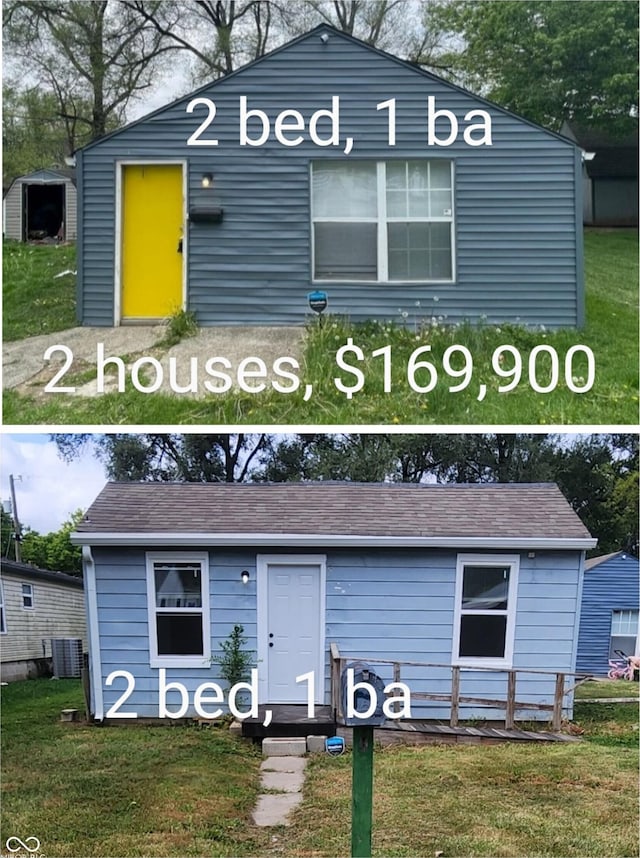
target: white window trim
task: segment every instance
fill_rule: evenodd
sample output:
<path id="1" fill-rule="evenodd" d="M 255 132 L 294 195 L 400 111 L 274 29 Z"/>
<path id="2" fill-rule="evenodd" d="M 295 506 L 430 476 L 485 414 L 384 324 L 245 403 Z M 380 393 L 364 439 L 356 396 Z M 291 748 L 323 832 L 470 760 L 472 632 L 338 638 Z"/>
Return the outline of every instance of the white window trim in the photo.
<path id="1" fill-rule="evenodd" d="M 0 634 L 7 634 L 7 628 L 6 609 L 4 599 L 3 583 L 0 578 L 0 605 L 2 609 L 1 613 L 2 621 L 0 624 Z"/>
<path id="2" fill-rule="evenodd" d="M 488 667 L 511 668 L 513 664 L 519 569 L 520 559 L 519 555 L 492 554 L 461 554 L 457 556 L 452 648 L 452 664 L 456 666 L 473 667 Z M 507 594 L 507 621 L 505 637 L 505 653 L 504 658 L 495 658 L 460 656 L 459 651 L 462 604 L 463 572 L 465 565 L 482 566 L 510 565 L 508 596 Z"/>
<path id="3" fill-rule="evenodd" d="M 31 611 L 35 610 L 35 600 L 34 587 L 31 583 L 21 582 L 21 592 L 22 606 L 23 610 Z M 31 598 L 31 605 L 25 605 L 25 598 Z M 25 594 L 23 588 L 28 587 L 30 591 L 30 594 Z"/>
<path id="4" fill-rule="evenodd" d="M 209 589 L 209 552 L 146 552 L 147 589 L 150 666 L 160 668 L 204 668 L 210 666 L 211 654 L 211 635 Z M 200 564 L 201 570 L 201 609 L 192 609 L 192 612 L 202 611 L 203 654 L 199 655 L 177 656 L 164 656 L 158 654 L 157 642 L 156 601 L 154 563 L 171 563 L 172 562 Z"/>
<path id="5" fill-rule="evenodd" d="M 387 217 L 386 196 L 386 165 L 389 161 L 396 160 L 400 161 L 417 160 L 433 161 L 437 158 L 411 158 L 389 159 L 376 161 L 378 211 L 376 217 L 314 217 L 313 180 L 314 161 L 310 162 L 309 168 L 310 198 L 311 279 L 312 284 L 324 285 L 338 283 L 386 284 L 395 287 L 405 284 L 416 285 L 429 285 L 450 284 L 456 282 L 455 205 L 455 165 L 453 159 L 439 159 L 449 162 L 451 173 L 451 217 Z M 409 223 L 425 223 L 442 222 L 451 224 L 451 278 L 444 279 L 388 280 L 388 257 L 387 224 L 392 222 Z M 376 280 L 336 279 L 323 279 L 315 277 L 315 231 L 314 226 L 315 222 L 342 223 L 377 223 L 377 268 L 378 276 Z M 444 190 L 439 187 L 433 190 Z M 370 159 L 359 159 L 363 161 Z"/>
<path id="6" fill-rule="evenodd" d="M 640 655 L 640 613 L 638 609 L 630 608 L 623 608 L 619 609 L 612 609 L 609 639 L 609 646 L 611 650 L 611 642 L 613 637 L 631 637 L 634 632 L 624 633 L 613 633 L 614 614 L 636 613 L 637 619 L 635 633 L 636 643 L 634 653 L 627 653 L 627 655 Z"/>

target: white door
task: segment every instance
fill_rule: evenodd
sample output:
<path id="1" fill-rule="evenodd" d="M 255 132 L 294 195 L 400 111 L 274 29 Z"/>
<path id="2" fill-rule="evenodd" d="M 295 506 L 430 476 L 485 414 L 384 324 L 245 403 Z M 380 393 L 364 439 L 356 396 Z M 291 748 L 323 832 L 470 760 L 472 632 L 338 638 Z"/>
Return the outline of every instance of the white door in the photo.
<path id="1" fill-rule="evenodd" d="M 263 555 L 258 557 L 258 646 L 260 686 L 260 703 L 307 703 L 309 682 L 296 683 L 296 677 L 312 672 L 315 687 L 314 702 L 323 702 L 324 680 L 324 638 L 325 558 L 317 555 Z"/>

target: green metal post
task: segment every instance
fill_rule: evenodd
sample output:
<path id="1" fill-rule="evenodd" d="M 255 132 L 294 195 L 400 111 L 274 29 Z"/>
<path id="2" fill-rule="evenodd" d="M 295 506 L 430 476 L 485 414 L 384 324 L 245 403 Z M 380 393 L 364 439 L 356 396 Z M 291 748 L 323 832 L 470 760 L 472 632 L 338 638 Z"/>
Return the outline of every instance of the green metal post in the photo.
<path id="1" fill-rule="evenodd" d="M 374 730 L 373 726 L 354 726 L 353 731 L 352 777 L 352 829 L 351 852 L 352 858 L 371 858 L 372 825 L 373 767 L 373 740 Z"/>

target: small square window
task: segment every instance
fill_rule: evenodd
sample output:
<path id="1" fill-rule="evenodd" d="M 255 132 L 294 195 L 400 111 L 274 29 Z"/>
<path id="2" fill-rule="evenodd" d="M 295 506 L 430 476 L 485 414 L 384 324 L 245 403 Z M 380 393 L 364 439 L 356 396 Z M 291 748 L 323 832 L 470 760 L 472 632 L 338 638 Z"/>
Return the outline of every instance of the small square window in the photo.
<path id="1" fill-rule="evenodd" d="M 34 609 L 34 602 L 33 585 L 29 584 L 22 584 L 22 600 L 23 608 L 28 609 Z"/>

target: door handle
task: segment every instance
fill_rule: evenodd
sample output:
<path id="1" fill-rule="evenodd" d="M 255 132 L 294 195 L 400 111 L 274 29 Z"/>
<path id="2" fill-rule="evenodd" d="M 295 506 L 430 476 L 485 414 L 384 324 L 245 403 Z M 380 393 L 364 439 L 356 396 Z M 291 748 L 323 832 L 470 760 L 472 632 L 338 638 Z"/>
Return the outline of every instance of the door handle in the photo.
<path id="1" fill-rule="evenodd" d="M 180 254 L 184 253 L 183 252 L 183 240 L 181 237 L 178 242 L 177 248 L 177 252 Z"/>

